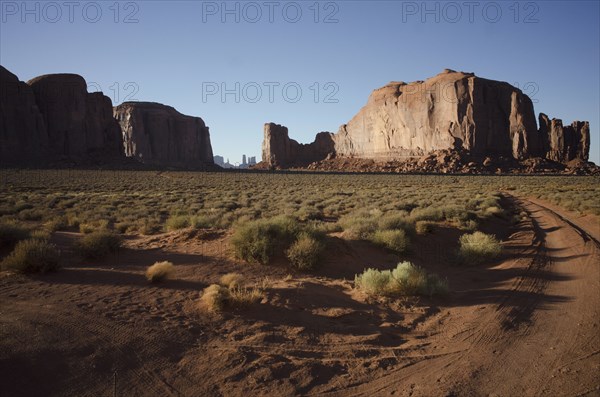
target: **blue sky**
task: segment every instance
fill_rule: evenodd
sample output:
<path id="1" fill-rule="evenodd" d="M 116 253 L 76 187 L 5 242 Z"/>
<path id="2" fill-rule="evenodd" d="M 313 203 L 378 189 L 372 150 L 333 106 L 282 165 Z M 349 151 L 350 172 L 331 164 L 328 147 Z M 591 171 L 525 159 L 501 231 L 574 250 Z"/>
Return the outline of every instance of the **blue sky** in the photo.
<path id="1" fill-rule="evenodd" d="M 534 101 L 535 110 L 564 121 L 589 120 L 592 134 L 591 160 L 600 164 L 600 10 L 598 1 L 476 1 L 472 2 L 350 1 L 258 1 L 254 2 L 158 1 L 76 1 L 69 6 L 62 2 L 18 2 L 0 1 L 0 63 L 25 81 L 44 73 L 73 72 L 85 77 L 91 90 L 100 89 L 116 103 L 129 99 L 155 101 L 173 106 L 182 113 L 202 117 L 210 127 L 214 153 L 239 163 L 243 154 L 260 157 L 263 123 L 273 121 L 287 126 L 293 138 L 308 143 L 318 131 L 335 131 L 365 104 L 371 91 L 391 81 L 418 81 L 439 73 L 445 68 L 473 72 L 482 77 L 506 81 L 522 88 Z"/>

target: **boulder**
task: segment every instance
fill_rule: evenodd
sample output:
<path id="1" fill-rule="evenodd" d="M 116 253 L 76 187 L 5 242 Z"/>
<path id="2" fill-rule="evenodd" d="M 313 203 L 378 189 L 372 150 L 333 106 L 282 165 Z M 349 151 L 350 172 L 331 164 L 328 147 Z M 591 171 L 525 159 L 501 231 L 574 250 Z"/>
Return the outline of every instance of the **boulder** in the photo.
<path id="1" fill-rule="evenodd" d="M 146 164 L 187 168 L 198 168 L 213 164 L 213 155 L 210 138 L 209 129 L 201 118 L 184 115 L 180 113 L 172 107 L 153 102 L 126 102 L 114 108 L 114 116 L 118 121 L 122 130 L 125 148 L 125 155 L 136 159 Z"/>

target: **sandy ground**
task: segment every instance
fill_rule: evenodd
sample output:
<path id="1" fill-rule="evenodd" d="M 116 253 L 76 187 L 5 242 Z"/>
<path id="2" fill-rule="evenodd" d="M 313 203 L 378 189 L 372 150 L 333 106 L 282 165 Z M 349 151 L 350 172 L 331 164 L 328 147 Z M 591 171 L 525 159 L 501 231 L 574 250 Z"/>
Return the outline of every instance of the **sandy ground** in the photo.
<path id="1" fill-rule="evenodd" d="M 577 215 L 536 200 L 507 196 L 506 200 L 528 212 L 529 220 L 516 226 L 500 220 L 482 226 L 485 232 L 494 232 L 503 240 L 504 256 L 489 265 L 470 269 L 453 264 L 451 252 L 456 249 L 459 231 L 441 227 L 425 238 L 417 239 L 410 255 L 399 258 L 364 242 L 342 240 L 338 234 L 330 237 L 328 253 L 321 270 L 311 275 L 297 274 L 278 266 L 254 266 L 235 261 L 227 250 L 229 235 L 218 231 L 183 231 L 149 237 L 130 237 L 119 254 L 97 263 L 82 262 L 70 251 L 77 234 L 62 232 L 52 237 L 67 259 L 61 272 L 30 277 L 0 274 L 0 396 L 287 396 L 291 395 L 328 396 L 600 396 L 600 227 L 597 217 Z M 352 288 L 354 275 L 367 267 L 391 267 L 400 259 L 407 259 L 447 278 L 452 292 L 446 297 L 372 301 Z M 269 278 L 271 287 L 262 302 L 248 309 L 212 315 L 199 309 L 198 302 L 202 289 L 232 270 L 244 274 L 250 282 Z M 157 285 L 147 283 L 143 275 L 147 265 L 167 259 L 177 265 L 176 279 Z"/>

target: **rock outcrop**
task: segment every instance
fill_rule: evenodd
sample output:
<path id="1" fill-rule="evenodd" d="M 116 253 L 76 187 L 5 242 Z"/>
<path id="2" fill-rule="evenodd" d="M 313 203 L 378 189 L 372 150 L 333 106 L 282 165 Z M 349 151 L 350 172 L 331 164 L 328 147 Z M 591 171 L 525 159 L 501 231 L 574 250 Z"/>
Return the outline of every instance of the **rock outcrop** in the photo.
<path id="1" fill-rule="evenodd" d="M 480 78 L 471 73 L 456 72 L 447 69 L 440 74 L 427 80 L 410 83 L 393 82 L 373 92 L 366 105 L 346 124 L 342 125 L 336 134 L 327 134 L 333 141 L 333 149 L 326 153 L 319 152 L 319 158 L 332 157 L 370 159 L 382 161 L 414 159 L 435 151 L 446 150 L 466 151 L 470 156 L 495 158 L 504 157 L 520 160 L 535 157 L 539 157 L 563 163 L 575 159 L 587 161 L 589 150 L 589 124 L 585 122 L 574 122 L 570 127 L 563 127 L 559 119 L 544 123 L 540 117 L 541 128 L 537 129 L 533 105 L 529 97 L 520 90 L 507 83 Z M 287 129 L 276 138 L 265 128 L 263 148 L 263 160 L 269 167 L 305 166 L 315 161 L 312 156 L 302 157 L 302 151 L 294 150 L 295 142 L 287 137 Z M 314 147 L 316 141 L 303 147 Z"/>
<path id="2" fill-rule="evenodd" d="M 574 121 L 570 126 L 563 126 L 562 120 L 558 119 L 551 119 L 546 115 L 542 113 L 539 115 L 540 135 L 542 139 L 542 147 L 543 157 L 553 161 L 564 163 L 577 159 L 587 161 L 589 157 L 590 141 L 589 122 Z"/>
<path id="3" fill-rule="evenodd" d="M 48 149 L 50 157 L 54 159 L 67 159 L 85 161 L 87 156 L 103 156 L 117 158 L 123 154 L 121 132 L 118 124 L 112 116 L 112 103 L 110 98 L 100 93 L 87 93 L 87 82 L 81 76 L 74 74 L 52 74 L 34 78 L 27 83 L 33 90 L 38 107 L 43 116 L 48 138 Z"/>
<path id="4" fill-rule="evenodd" d="M 29 162 L 42 162 L 47 153 L 48 139 L 43 117 L 37 105 L 33 91 L 29 85 L 20 81 L 16 76 L 0 65 L 0 164 L 16 164 Z"/>
<path id="5" fill-rule="evenodd" d="M 314 142 L 309 144 L 301 144 L 294 140 L 289 138 L 287 128 L 283 126 L 273 123 L 268 123 L 264 125 L 264 136 L 262 148 L 262 153 L 263 161 L 265 161 L 272 167 L 288 168 L 326 159 L 334 150 L 334 144 L 331 133 L 326 132 L 322 132 L 317 135 Z"/>
<path id="6" fill-rule="evenodd" d="M 198 168 L 213 164 L 213 156 L 208 127 L 201 118 L 183 115 L 172 107 L 156 103 L 144 102 L 126 102 L 114 108 L 114 116 L 120 124 L 123 134 L 126 156 L 133 157 L 146 164 L 192 168 Z"/>
<path id="7" fill-rule="evenodd" d="M 2 122 L 0 126 L 0 138 L 2 145 L 2 164 L 45 164 L 64 161 L 85 163 L 96 160 L 106 162 L 123 157 L 122 137 L 119 125 L 112 116 L 112 104 L 110 99 L 101 93 L 88 93 L 86 81 L 80 76 L 73 74 L 54 74 L 37 77 L 24 84 L 14 75 L 3 68 L 0 71 L 2 78 Z"/>

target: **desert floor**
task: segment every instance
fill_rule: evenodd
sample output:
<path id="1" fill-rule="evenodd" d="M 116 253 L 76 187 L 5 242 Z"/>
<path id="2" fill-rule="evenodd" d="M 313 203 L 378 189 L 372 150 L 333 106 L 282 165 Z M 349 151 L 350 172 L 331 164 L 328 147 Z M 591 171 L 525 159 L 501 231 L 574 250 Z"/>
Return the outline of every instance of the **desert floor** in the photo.
<path id="1" fill-rule="evenodd" d="M 453 265 L 449 254 L 456 249 L 458 235 L 456 229 L 440 227 L 425 242 L 417 243 L 405 258 L 447 278 L 452 291 L 445 297 L 374 300 L 353 289 L 353 279 L 366 265 L 392 268 L 399 258 L 366 242 L 341 239 L 334 233 L 329 236 L 327 256 L 321 269 L 312 274 L 290 273 L 290 268 L 246 264 L 234 259 L 228 249 L 229 231 L 187 229 L 151 236 L 129 236 L 120 252 L 100 262 L 82 262 L 71 252 L 78 232 L 55 232 L 52 239 L 68 260 L 57 273 L 33 276 L 0 273 L 0 395 L 5 396 L 114 396 L 174 396 L 381 396 L 386 395 L 409 396 L 600 396 L 600 224 L 597 216 L 576 214 L 539 200 L 505 195 L 507 202 L 527 212 L 529 218 L 516 225 L 498 218 L 481 226 L 503 239 L 504 254 L 488 266 L 472 268 Z M 202 290 L 228 272 L 239 272 L 249 280 L 270 284 L 263 300 L 252 307 L 216 314 L 203 311 L 198 304 Z M 150 284 L 143 275 L 149 263 L 166 259 L 176 264 L 176 277 L 161 284 Z"/>

